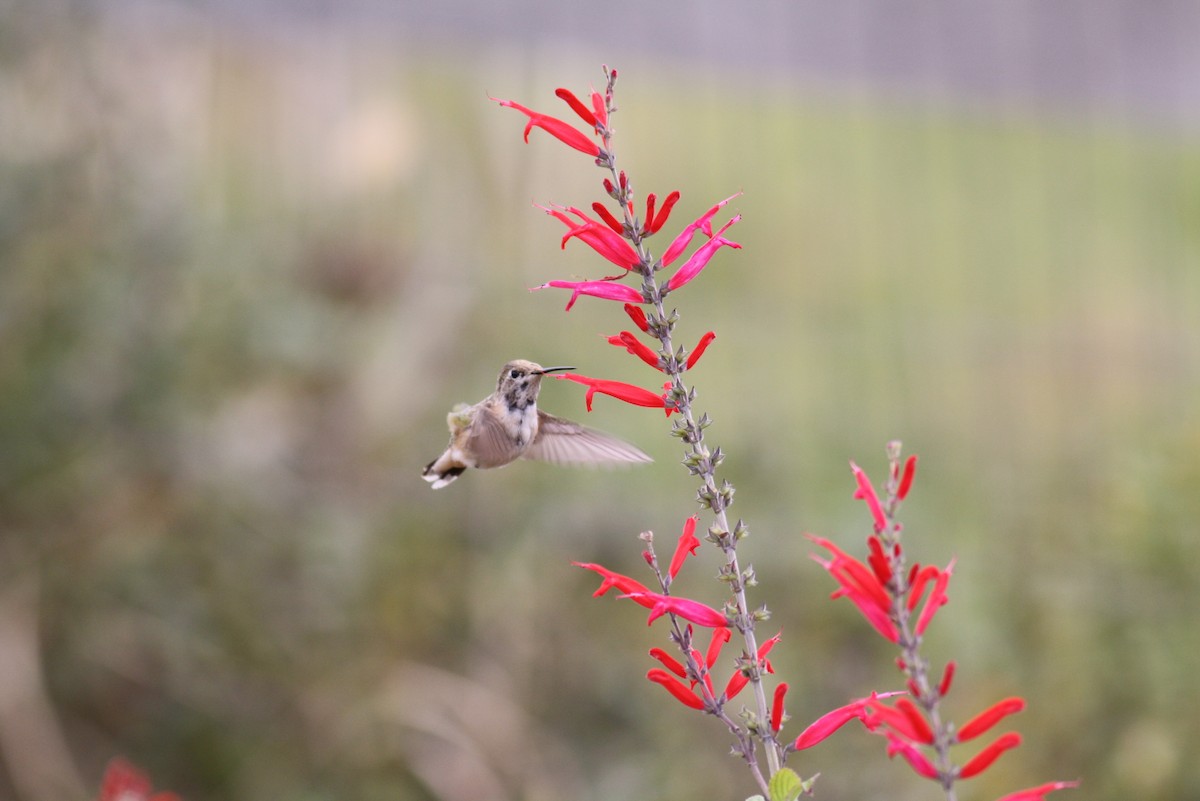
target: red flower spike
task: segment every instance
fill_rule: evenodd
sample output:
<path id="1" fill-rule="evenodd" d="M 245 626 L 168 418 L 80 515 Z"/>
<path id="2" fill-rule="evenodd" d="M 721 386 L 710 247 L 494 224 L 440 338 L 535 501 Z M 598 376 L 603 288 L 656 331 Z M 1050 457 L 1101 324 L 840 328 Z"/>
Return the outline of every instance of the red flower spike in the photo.
<path id="1" fill-rule="evenodd" d="M 669 567 L 669 576 L 674 579 L 688 555 L 694 555 L 701 544 L 694 534 L 698 520 L 698 516 L 693 515 L 686 520 L 675 551 Z"/>
<path id="2" fill-rule="evenodd" d="M 528 116 L 529 120 L 524 130 L 524 139 L 527 144 L 532 127 L 539 127 L 569 146 L 593 157 L 599 158 L 602 152 L 598 145 L 586 134 L 567 123 L 559 119 L 533 111 L 513 101 L 489 97 L 492 101 L 498 102 L 501 106 L 515 109 Z"/>
<path id="3" fill-rule="evenodd" d="M 963 725 L 957 732 L 957 742 L 964 742 L 986 733 L 1000 721 L 1007 716 L 1025 710 L 1025 700 L 1019 697 L 1010 697 L 998 702 L 982 712 Z"/>
<path id="4" fill-rule="evenodd" d="M 966 779 L 976 776 L 992 765 L 1004 752 L 1020 745 L 1022 741 L 1021 735 L 1015 732 L 1010 732 L 1003 735 L 962 766 L 959 778 Z"/>
<path id="5" fill-rule="evenodd" d="M 179 801 L 179 796 L 171 792 L 160 792 L 151 794 L 151 782 L 145 773 L 128 761 L 117 756 L 108 763 L 101 784 L 99 801 Z"/>
<path id="6" fill-rule="evenodd" d="M 640 307 L 627 302 L 623 308 L 627 314 L 636 326 L 643 332 L 648 332 L 649 328 L 648 322 L 644 312 Z"/>
<path id="7" fill-rule="evenodd" d="M 673 695 L 679 701 L 690 708 L 701 710 L 705 708 L 705 702 L 668 672 L 660 669 L 652 669 L 646 673 L 648 679 L 661 685 Z"/>
<path id="8" fill-rule="evenodd" d="M 685 668 L 662 648 L 655 647 L 649 650 L 649 655 L 660 662 L 663 666 L 676 675 L 681 678 L 686 678 L 687 674 Z"/>
<path id="9" fill-rule="evenodd" d="M 956 664 L 953 660 L 946 664 L 941 681 L 938 687 L 939 696 L 944 697 L 948 694 L 956 668 Z"/>
<path id="10" fill-rule="evenodd" d="M 701 230 L 712 239 L 711 219 L 725 205 L 743 193 L 739 192 L 719 202 L 685 228 L 670 245 L 662 258 L 662 267 L 669 266 L 690 244 L 697 230 Z M 664 204 L 665 211 L 659 213 L 661 217 L 670 210 L 666 203 L 670 201 L 670 197 Z M 664 215 L 663 224 L 666 221 Z"/>
<path id="11" fill-rule="evenodd" d="M 635 337 L 631 332 L 624 331 L 619 334 L 608 337 L 607 341 L 614 346 L 623 347 L 631 354 L 635 355 L 651 367 L 662 371 L 659 355 Z"/>
<path id="12" fill-rule="evenodd" d="M 899 634 L 891 618 L 889 596 L 873 572 L 859 561 L 849 556 L 828 540 L 806 533 L 809 539 L 833 553 L 835 559 L 827 561 L 813 554 L 813 559 L 826 568 L 839 584 L 839 589 L 831 594 L 831 599 L 846 596 L 852 601 L 876 631 L 893 643 L 898 642 Z"/>
<path id="13" fill-rule="evenodd" d="M 1044 784 L 1001 797 L 998 801 L 1045 801 L 1045 795 L 1058 790 L 1079 787 L 1080 781 L 1058 781 Z"/>
<path id="14" fill-rule="evenodd" d="M 715 333 L 710 331 L 704 334 L 696 346 L 686 360 L 686 369 L 691 370 L 709 345 L 715 338 Z"/>
<path id="15" fill-rule="evenodd" d="M 925 778 L 938 779 L 939 773 L 936 767 L 915 746 L 901 738 L 891 731 L 885 731 L 889 743 L 886 755 L 891 758 L 898 753 L 905 759 L 917 774 Z"/>
<path id="16" fill-rule="evenodd" d="M 645 225 L 646 234 L 654 234 L 661 230 L 667 221 L 674 206 L 681 197 L 680 192 L 675 190 L 668 195 L 658 212 L 656 217 L 652 218 L 648 213 Z"/>
<path id="17" fill-rule="evenodd" d="M 624 231 L 622 223 L 616 219 L 614 215 L 600 202 L 598 201 L 592 203 L 593 209 L 605 224 L 617 234 L 623 237 Z"/>
<path id="18" fill-rule="evenodd" d="M 591 98 L 594 115 L 600 123 L 606 126 L 608 121 L 606 104 L 603 95 L 593 89 L 591 92 Z"/>
<path id="19" fill-rule="evenodd" d="M 946 569 L 939 571 L 935 585 L 918 618 L 914 631 L 918 636 L 922 635 L 940 607 L 946 604 L 948 600 L 946 589 L 956 561 L 952 559 Z"/>
<path id="20" fill-rule="evenodd" d="M 709 627 L 726 627 L 730 624 L 727 616 L 715 609 L 695 600 L 655 593 L 647 592 L 643 593 L 631 593 L 623 596 L 634 600 L 651 609 L 646 625 L 652 624 L 654 620 L 665 614 L 672 614 L 697 625 Z"/>
<path id="21" fill-rule="evenodd" d="M 594 571 L 602 576 L 602 582 L 599 588 L 593 593 L 593 597 L 599 597 L 605 594 L 609 589 L 616 588 L 625 596 L 633 597 L 643 593 L 647 593 L 648 589 L 642 584 L 633 578 L 614 572 L 598 564 L 590 563 L 572 562 L 571 565 Z M 653 603 L 642 603 L 649 608 Z"/>
<path id="22" fill-rule="evenodd" d="M 726 224 L 717 235 L 699 247 L 666 283 L 664 293 L 677 290 L 691 281 L 704 269 L 716 251 L 725 246 L 737 249 L 741 248 L 740 244 L 724 238 L 721 234 L 731 226 L 740 221 L 742 215 L 737 215 Z"/>
<path id="23" fill-rule="evenodd" d="M 548 288 L 562 288 L 572 290 L 572 295 L 564 310 L 569 311 L 581 294 L 610 300 L 621 301 L 628 303 L 639 303 L 644 302 L 641 293 L 627 285 L 613 282 L 599 280 L 574 282 L 570 281 L 554 280 L 530 289 L 531 292 Z"/>
<path id="24" fill-rule="evenodd" d="M 658 395 L 641 387 L 617 381 L 592 378 L 572 373 L 558 373 L 554 377 L 561 380 L 569 380 L 589 386 L 585 397 L 586 409 L 592 411 L 592 400 L 595 392 L 611 396 L 633 405 L 654 408 L 665 408 L 665 395 Z M 675 410 L 667 409 L 667 417 Z"/>
<path id="25" fill-rule="evenodd" d="M 788 689 L 788 683 L 781 683 L 775 688 L 770 718 L 770 723 L 772 732 L 778 733 L 782 726 L 782 720 L 784 712 L 784 699 Z"/>
<path id="26" fill-rule="evenodd" d="M 580 117 L 583 121 L 589 125 L 593 130 L 599 126 L 599 122 L 593 111 L 587 108 L 570 90 L 563 88 L 558 88 L 555 93 L 558 97 L 566 102 Z"/>
<path id="27" fill-rule="evenodd" d="M 562 238 L 561 247 L 565 249 L 567 242 L 575 236 L 587 244 L 607 260 L 627 271 L 640 264 L 640 258 L 635 250 L 625 240 L 619 230 L 615 231 L 606 224 L 590 218 L 582 211 L 574 207 L 566 207 L 565 211 L 579 218 L 582 222 L 576 223 L 561 209 L 534 205 L 572 229 Z"/>
<path id="28" fill-rule="evenodd" d="M 708 648 L 704 662 L 707 668 L 711 670 L 715 664 L 724 645 L 730 641 L 731 637 L 731 631 L 726 627 L 718 627 L 713 630 L 713 635 Z"/>
<path id="29" fill-rule="evenodd" d="M 914 478 L 917 461 L 917 455 L 910 455 L 906 462 L 903 473 L 897 491 L 897 500 L 904 500 L 910 489 Z"/>
<path id="30" fill-rule="evenodd" d="M 887 521 L 884 511 L 874 488 L 863 470 L 851 461 L 851 468 L 857 483 L 858 488 L 853 497 L 865 500 L 872 515 L 876 534 L 886 529 Z"/>

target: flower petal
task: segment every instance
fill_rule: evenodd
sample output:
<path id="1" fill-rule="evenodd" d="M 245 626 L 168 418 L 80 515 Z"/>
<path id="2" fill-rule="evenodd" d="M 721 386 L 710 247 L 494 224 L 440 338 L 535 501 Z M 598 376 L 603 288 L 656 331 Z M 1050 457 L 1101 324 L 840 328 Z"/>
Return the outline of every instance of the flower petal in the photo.
<path id="1" fill-rule="evenodd" d="M 1019 697 L 1011 697 L 1001 700 L 976 716 L 959 728 L 957 735 L 958 742 L 964 742 L 985 733 L 1007 716 L 1025 710 L 1025 700 Z"/>
<path id="2" fill-rule="evenodd" d="M 659 669 L 652 669 L 646 673 L 648 679 L 661 685 L 673 695 L 679 701 L 690 708 L 702 710 L 706 707 L 704 701 L 687 688 L 676 678 L 665 670 Z"/>
<path id="3" fill-rule="evenodd" d="M 528 142 L 530 130 L 534 127 L 539 127 L 569 146 L 594 157 L 599 158 L 602 152 L 599 146 L 586 134 L 561 120 L 532 110 L 514 101 L 496 98 L 488 97 L 502 106 L 515 109 L 528 116 L 529 120 L 524 130 L 524 140 Z"/>
<path id="4" fill-rule="evenodd" d="M 1020 745 L 1022 740 L 1021 735 L 1015 732 L 1008 732 L 987 746 L 974 757 L 963 765 L 959 777 L 965 779 L 978 775 L 992 765 L 1001 754 Z"/>
<path id="5" fill-rule="evenodd" d="M 640 292 L 627 285 L 614 282 L 598 280 L 573 282 L 569 281 L 554 280 L 533 288 L 529 291 L 534 291 L 549 288 L 562 288 L 572 290 L 572 295 L 566 306 L 566 310 L 570 310 L 580 295 L 585 295 L 629 303 L 640 303 L 644 302 Z"/>
<path id="6" fill-rule="evenodd" d="M 1062 781 L 1050 782 L 1001 797 L 998 801 L 1044 801 L 1046 795 L 1057 790 L 1079 787 L 1080 781 Z"/>
<path id="7" fill-rule="evenodd" d="M 703 270 L 717 250 L 725 246 L 740 249 L 741 245 L 725 238 L 719 234 L 702 245 L 692 255 L 666 283 L 665 291 L 673 291 L 685 285 Z M 738 214 L 720 230 L 723 232 L 742 218 Z"/>
<path id="8" fill-rule="evenodd" d="M 662 257 L 662 267 L 668 266 L 688 247 L 697 230 L 703 230 L 711 239 L 711 218 L 723 207 L 735 198 L 739 197 L 743 193 L 739 192 L 719 202 L 690 224 L 675 238 Z"/>
<path id="9" fill-rule="evenodd" d="M 651 391 L 638 386 L 611 380 L 592 378 L 572 373 L 561 373 L 554 376 L 558 380 L 569 380 L 589 386 L 586 398 L 588 411 L 591 411 L 591 396 L 596 392 L 617 398 L 633 405 L 654 408 L 665 408 L 665 396 L 656 394 Z"/>
<path id="10" fill-rule="evenodd" d="M 668 573 L 671 578 L 675 578 L 688 555 L 694 555 L 701 544 L 694 534 L 698 520 L 698 516 L 693 515 L 686 520 L 670 565 Z"/>

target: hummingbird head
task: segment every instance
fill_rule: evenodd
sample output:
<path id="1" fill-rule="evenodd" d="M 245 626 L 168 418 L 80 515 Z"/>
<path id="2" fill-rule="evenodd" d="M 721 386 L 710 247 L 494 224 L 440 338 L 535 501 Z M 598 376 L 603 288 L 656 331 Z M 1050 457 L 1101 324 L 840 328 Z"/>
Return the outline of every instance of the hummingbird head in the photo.
<path id="1" fill-rule="evenodd" d="M 525 360 L 515 360 L 506 364 L 500 373 L 497 386 L 497 392 L 509 408 L 523 409 L 535 403 L 540 390 L 541 378 L 547 373 L 558 371 L 576 369 L 572 367 L 558 367 L 544 368 L 533 362 Z"/>

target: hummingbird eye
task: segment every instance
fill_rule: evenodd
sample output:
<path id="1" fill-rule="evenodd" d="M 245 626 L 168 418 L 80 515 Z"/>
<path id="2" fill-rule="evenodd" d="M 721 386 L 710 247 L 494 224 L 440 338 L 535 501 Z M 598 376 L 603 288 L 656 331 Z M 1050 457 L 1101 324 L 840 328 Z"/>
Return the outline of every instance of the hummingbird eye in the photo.
<path id="1" fill-rule="evenodd" d="M 510 372 L 510 377 L 515 380 L 521 376 L 521 371 L 517 369 L 512 369 Z"/>

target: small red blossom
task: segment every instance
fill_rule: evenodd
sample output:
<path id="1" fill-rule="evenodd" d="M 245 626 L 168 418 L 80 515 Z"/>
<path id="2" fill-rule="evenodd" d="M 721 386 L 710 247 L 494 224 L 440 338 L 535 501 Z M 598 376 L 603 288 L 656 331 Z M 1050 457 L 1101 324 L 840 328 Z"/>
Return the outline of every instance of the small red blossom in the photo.
<path id="1" fill-rule="evenodd" d="M 595 563 L 572 562 L 571 565 L 594 571 L 602 577 L 602 582 L 599 588 L 593 593 L 593 597 L 599 597 L 605 594 L 609 589 L 616 588 L 625 596 L 633 597 L 649 591 L 646 587 L 635 579 L 615 572 Z M 653 604 L 644 603 L 648 608 Z"/>
<path id="2" fill-rule="evenodd" d="M 662 648 L 655 647 L 650 649 L 649 655 L 659 661 L 668 670 L 681 678 L 687 678 L 686 669 Z"/>
<path id="3" fill-rule="evenodd" d="M 939 571 L 934 587 L 919 616 L 914 630 L 917 635 L 921 636 L 939 609 L 948 602 L 946 590 L 955 562 L 953 558 L 946 568 Z"/>
<path id="4" fill-rule="evenodd" d="M 649 325 L 644 311 L 638 306 L 631 303 L 627 303 L 623 306 L 625 311 L 632 321 L 642 332 L 649 332 Z"/>
<path id="5" fill-rule="evenodd" d="M 884 732 L 888 740 L 887 754 L 890 759 L 898 753 L 904 758 L 917 774 L 925 778 L 934 779 L 939 779 L 939 772 L 933 764 L 916 746 L 889 730 Z"/>
<path id="6" fill-rule="evenodd" d="M 688 555 L 694 555 L 701 544 L 694 534 L 698 520 L 698 516 L 693 515 L 686 520 L 675 551 L 669 567 L 668 573 L 671 579 L 675 578 Z"/>
<path id="7" fill-rule="evenodd" d="M 730 227 L 741 220 L 741 214 L 733 218 L 713 237 L 698 248 L 692 255 L 668 280 L 664 287 L 664 293 L 677 290 L 695 278 L 705 267 L 717 250 L 726 246 L 736 249 L 740 249 L 741 245 L 725 238 L 721 235 Z"/>
<path id="8" fill-rule="evenodd" d="M 1019 697 L 1009 697 L 998 702 L 974 717 L 960 728 L 957 733 L 957 742 L 965 742 L 985 733 L 1006 717 L 1024 710 L 1025 706 L 1025 700 Z"/>
<path id="9" fill-rule="evenodd" d="M 599 127 L 600 124 L 595 113 L 581 102 L 570 90 L 563 88 L 558 88 L 555 93 L 558 97 L 566 102 L 580 117 L 586 123 L 594 130 Z"/>
<path id="10" fill-rule="evenodd" d="M 830 597 L 835 599 L 844 596 L 851 600 L 877 632 L 893 643 L 898 642 L 899 634 L 891 617 L 891 605 L 889 596 L 872 570 L 861 562 L 848 555 L 828 540 L 810 534 L 806 537 L 833 553 L 833 560 L 825 560 L 813 554 L 812 558 L 828 570 L 840 586 Z"/>
<path id="11" fill-rule="evenodd" d="M 917 463 L 917 455 L 910 455 L 907 460 L 904 469 L 897 491 L 897 500 L 904 500 L 910 489 L 915 475 L 915 471 Z"/>
<path id="12" fill-rule="evenodd" d="M 179 796 L 171 792 L 151 793 L 152 784 L 146 774 L 125 759 L 118 757 L 109 762 L 102 780 L 99 801 L 179 801 Z"/>
<path id="13" fill-rule="evenodd" d="M 953 661 L 951 661 L 946 664 L 943 675 L 938 687 L 938 694 L 943 697 L 947 695 L 952 683 L 957 664 Z"/>
<path id="14" fill-rule="evenodd" d="M 562 120 L 534 111 L 514 101 L 488 97 L 504 107 L 513 108 L 528 116 L 529 120 L 524 130 L 524 139 L 527 144 L 532 127 L 538 127 L 573 148 L 596 158 L 601 157 L 603 151 L 588 135 Z"/>
<path id="15" fill-rule="evenodd" d="M 594 89 L 590 92 L 594 115 L 601 124 L 606 126 L 608 121 L 607 113 L 607 109 L 604 96 Z"/>
<path id="16" fill-rule="evenodd" d="M 662 206 L 655 215 L 654 207 L 656 198 L 652 192 L 647 198 L 647 210 L 643 230 L 643 235 L 651 235 L 657 233 L 666 223 L 674 206 L 681 197 L 680 192 L 676 190 L 671 192 L 664 201 Z"/>
<path id="17" fill-rule="evenodd" d="M 713 635 L 706 653 L 705 660 L 706 667 L 711 670 L 718 659 L 723 646 L 731 640 L 731 631 L 726 627 L 718 627 L 713 630 Z"/>
<path id="18" fill-rule="evenodd" d="M 983 749 L 980 753 L 964 764 L 958 777 L 965 779 L 978 775 L 992 765 L 1001 754 L 1020 745 L 1022 740 L 1021 735 L 1015 732 L 1010 732 L 1003 735 Z"/>
<path id="19" fill-rule="evenodd" d="M 1059 781 L 1047 783 L 1004 796 L 996 801 L 1044 801 L 1046 795 L 1057 790 L 1079 787 L 1080 781 Z"/>
<path id="20" fill-rule="evenodd" d="M 868 537 L 868 545 L 870 552 L 868 561 L 880 583 L 886 586 L 893 576 L 891 562 L 885 553 L 878 537 L 874 535 Z"/>
<path id="21" fill-rule="evenodd" d="M 592 219 L 586 213 L 575 207 L 555 208 L 534 205 L 568 226 L 571 230 L 562 238 L 561 246 L 564 250 L 570 238 L 578 238 L 610 262 L 627 271 L 640 264 L 641 258 L 630 244 L 622 237 L 620 224 L 616 223 L 616 230 L 607 223 Z M 571 214 L 579 218 L 581 222 L 575 222 L 567 213 Z"/>
<path id="22" fill-rule="evenodd" d="M 703 335 L 686 360 L 686 369 L 691 370 L 706 350 L 708 346 L 715 338 L 715 333 L 710 331 Z"/>
<path id="23" fill-rule="evenodd" d="M 603 221 L 618 235 L 623 236 L 624 229 L 622 223 L 601 203 L 597 201 L 592 204 L 592 208 Z"/>
<path id="24" fill-rule="evenodd" d="M 629 353 L 634 355 L 650 366 L 661 371 L 660 356 L 643 343 L 633 334 L 627 331 L 623 331 L 619 334 L 608 337 L 607 341 L 611 344 L 618 347 L 624 347 Z"/>
<path id="25" fill-rule="evenodd" d="M 918 743 L 929 744 L 933 742 L 934 736 L 932 729 L 911 701 L 906 698 L 900 698 L 894 707 L 881 703 L 870 704 L 867 721 L 872 729 L 885 725 L 907 740 Z"/>
<path id="26" fill-rule="evenodd" d="M 874 526 L 876 533 L 883 531 L 887 525 L 887 519 L 877 494 L 873 486 L 863 470 L 852 461 L 850 461 L 851 468 L 857 483 L 857 489 L 854 495 L 855 499 L 862 499 L 866 502 L 874 520 Z"/>
<path id="27" fill-rule="evenodd" d="M 941 571 L 935 566 L 926 566 L 922 568 L 914 564 L 910 576 L 908 598 L 906 604 L 909 612 L 915 610 L 923 597 L 926 586 L 930 580 L 936 579 Z"/>
<path id="28" fill-rule="evenodd" d="M 570 380 L 588 386 L 588 390 L 585 396 L 586 409 L 592 411 L 592 399 L 596 392 L 614 397 L 631 404 L 651 408 L 664 408 L 669 416 L 674 409 L 666 409 L 665 395 L 659 395 L 641 387 L 617 381 L 593 378 L 572 373 L 555 374 L 556 379 Z"/>
<path id="29" fill-rule="evenodd" d="M 739 669 L 733 673 L 728 681 L 723 694 L 727 699 L 731 699 L 740 693 L 749 681 L 749 678 L 743 670 Z M 781 634 L 778 634 L 759 645 L 757 652 L 757 663 L 761 669 L 769 673 L 774 672 L 770 662 L 766 657 L 772 649 L 781 639 Z"/>
<path id="30" fill-rule="evenodd" d="M 782 727 L 784 712 L 784 699 L 788 689 L 788 683 L 781 683 L 775 687 L 770 719 L 771 730 L 777 734 Z"/>
<path id="31" fill-rule="evenodd" d="M 697 230 L 702 230 L 711 240 L 713 236 L 711 222 L 716 213 L 728 203 L 743 193 L 739 192 L 719 202 L 686 227 L 672 242 L 663 255 L 661 263 L 663 267 L 669 266 L 690 244 Z"/>
<path id="32" fill-rule="evenodd" d="M 627 597 L 649 607 L 651 611 L 646 624 L 651 625 L 654 620 L 665 614 L 672 614 L 697 625 L 709 627 L 726 627 L 730 624 L 727 615 L 698 601 L 680 597 L 648 592 L 628 593 L 622 597 Z"/>
<path id="33" fill-rule="evenodd" d="M 640 292 L 627 285 L 608 280 L 572 281 L 554 280 L 530 289 L 534 291 L 549 288 L 562 288 L 572 290 L 572 294 L 566 306 L 568 312 L 581 294 L 610 300 L 621 301 L 628 303 L 640 303 L 644 302 Z"/>
<path id="34" fill-rule="evenodd" d="M 652 669 L 646 673 L 648 679 L 661 685 L 679 701 L 690 708 L 701 710 L 705 709 L 705 702 L 675 677 L 663 669 Z"/>

